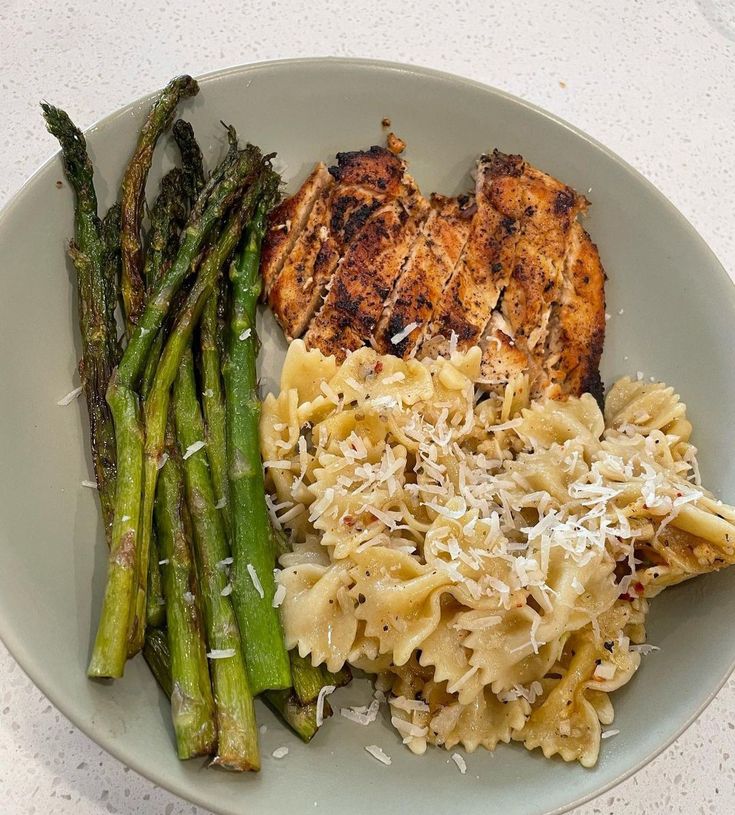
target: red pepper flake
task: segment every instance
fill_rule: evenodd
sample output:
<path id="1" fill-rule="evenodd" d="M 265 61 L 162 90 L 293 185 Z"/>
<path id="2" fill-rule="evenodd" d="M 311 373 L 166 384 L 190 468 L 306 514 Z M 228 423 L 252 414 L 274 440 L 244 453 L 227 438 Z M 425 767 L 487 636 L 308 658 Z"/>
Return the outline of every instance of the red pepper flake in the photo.
<path id="1" fill-rule="evenodd" d="M 638 582 L 637 581 L 634 585 L 635 590 L 639 595 L 643 593 L 645 589 L 642 583 Z"/>
<path id="2" fill-rule="evenodd" d="M 376 375 L 382 372 L 384 366 L 383 365 L 382 361 L 378 360 L 375 365 L 374 370 L 374 372 Z"/>
<path id="3" fill-rule="evenodd" d="M 351 527 L 355 524 L 355 520 L 352 516 L 348 515 L 342 519 L 342 523 L 346 526 Z"/>

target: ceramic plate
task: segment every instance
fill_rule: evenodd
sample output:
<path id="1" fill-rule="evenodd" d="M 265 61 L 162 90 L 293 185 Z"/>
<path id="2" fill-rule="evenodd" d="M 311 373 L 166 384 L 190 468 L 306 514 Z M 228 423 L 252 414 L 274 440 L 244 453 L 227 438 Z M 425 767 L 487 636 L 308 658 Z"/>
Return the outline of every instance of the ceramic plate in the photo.
<path id="1" fill-rule="evenodd" d="M 467 815 L 492 811 L 512 815 L 559 812 L 599 793 L 646 763 L 669 743 L 699 714 L 732 670 L 735 652 L 731 621 L 735 616 L 735 568 L 666 592 L 652 603 L 648 638 L 662 650 L 647 657 L 634 680 L 614 696 L 618 736 L 603 742 L 599 764 L 592 771 L 503 744 L 493 756 L 482 749 L 467 758 L 468 774 L 461 776 L 445 751 L 431 748 L 423 758 L 411 755 L 384 719 L 364 728 L 337 716 L 305 747 L 262 708 L 264 767 L 259 775 L 237 776 L 176 759 L 167 704 L 140 657 L 128 665 L 124 680 L 109 684 L 87 681 L 85 671 L 105 579 L 106 553 L 94 492 L 79 485 L 91 473 L 83 402 L 60 408 L 55 403 L 74 386 L 78 352 L 73 273 L 64 257 L 64 244 L 72 233 L 72 199 L 57 155 L 30 180 L 0 217 L 0 635 L 28 675 L 77 726 L 126 764 L 182 797 L 223 813 L 264 812 L 274 815 L 315 810 L 320 813 L 401 811 L 402 815 L 460 810 Z M 474 82 L 418 68 L 353 60 L 310 60 L 254 65 L 213 74 L 202 79 L 200 95 L 180 110 L 192 122 L 210 164 L 225 150 L 220 119 L 234 124 L 241 136 L 279 154 L 293 190 L 316 160 L 384 141 L 383 117 L 408 144 L 410 169 L 424 191 L 455 193 L 468 187 L 468 172 L 477 154 L 493 147 L 520 154 L 590 197 L 593 205 L 585 224 L 599 246 L 608 276 L 608 334 L 603 363 L 604 381 L 638 370 L 675 385 L 689 407 L 706 483 L 725 499 L 735 502 L 735 446 L 733 352 L 735 345 L 735 290 L 715 257 L 682 216 L 638 173 L 589 137 L 531 105 Z M 88 133 L 101 203 L 109 206 L 150 99 L 144 99 L 108 117 Z M 272 323 L 266 323 L 262 368 L 266 382 L 278 376 L 284 346 Z M 364 680 L 339 693 L 335 704 L 357 704 L 369 694 Z M 363 750 L 366 744 L 379 744 L 393 759 L 392 767 L 382 766 Z M 155 184 L 172 157 L 164 154 L 157 157 L 150 183 Z M 270 752 L 284 744 L 291 750 L 285 760 L 273 760 Z M 74 98 L 53 100 L 74 111 Z"/>

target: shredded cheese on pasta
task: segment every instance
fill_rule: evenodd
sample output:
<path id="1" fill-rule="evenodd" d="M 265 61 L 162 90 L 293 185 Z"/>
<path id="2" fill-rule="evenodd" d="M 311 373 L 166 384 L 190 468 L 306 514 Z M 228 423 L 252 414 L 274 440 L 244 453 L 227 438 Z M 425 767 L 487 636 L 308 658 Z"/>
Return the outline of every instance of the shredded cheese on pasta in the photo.
<path id="1" fill-rule="evenodd" d="M 593 397 L 528 403 L 528 382 L 522 378 L 495 392 L 480 386 L 480 349 L 433 360 L 403 360 L 363 347 L 341 365 L 296 341 L 289 347 L 279 395 L 266 398 L 260 427 L 271 519 L 288 533 L 293 550 L 281 558 L 279 598 L 287 645 L 335 672 L 346 662 L 379 675 L 381 690 L 390 690 L 391 720 L 409 749 L 420 754 L 430 744 L 473 750 L 512 740 L 590 767 L 598 758 L 603 725 L 613 721 L 609 694 L 630 680 L 642 658 L 648 600 L 669 585 L 735 561 L 735 509 L 719 504 L 702 488 L 684 405 L 669 387 L 624 378 L 610 390 L 603 414 Z M 348 717 L 364 724 L 365 711 L 346 711 Z"/>

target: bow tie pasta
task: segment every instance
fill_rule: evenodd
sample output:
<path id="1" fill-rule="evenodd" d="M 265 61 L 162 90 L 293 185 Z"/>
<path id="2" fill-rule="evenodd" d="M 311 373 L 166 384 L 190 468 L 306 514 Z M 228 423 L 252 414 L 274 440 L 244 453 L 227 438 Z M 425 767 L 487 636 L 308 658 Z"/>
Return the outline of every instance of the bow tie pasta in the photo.
<path id="1" fill-rule="evenodd" d="M 720 503 L 701 487 L 686 409 L 670 387 L 622 379 L 610 390 L 603 412 L 590 394 L 565 401 L 542 400 L 529 405 L 527 382 L 521 377 L 500 391 L 487 390 L 481 381 L 479 348 L 433 360 L 402 360 L 362 347 L 339 365 L 296 340 L 289 348 L 279 395 L 266 398 L 262 418 L 262 442 L 272 523 L 289 536 L 290 551 L 282 557 L 278 579 L 286 594 L 281 609 L 288 647 L 335 672 L 346 662 L 377 674 L 380 687 L 390 692 L 392 721 L 408 748 L 421 754 L 428 744 L 492 749 L 511 740 L 590 767 L 597 761 L 603 727 L 614 720 L 609 694 L 629 681 L 639 666 L 649 600 L 666 587 L 735 562 L 735 510 Z"/>

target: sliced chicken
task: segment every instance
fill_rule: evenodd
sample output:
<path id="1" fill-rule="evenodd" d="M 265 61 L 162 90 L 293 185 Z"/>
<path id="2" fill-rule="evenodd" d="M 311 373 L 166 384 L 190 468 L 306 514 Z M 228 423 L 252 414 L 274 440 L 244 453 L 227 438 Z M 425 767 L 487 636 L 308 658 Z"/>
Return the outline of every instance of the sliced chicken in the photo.
<path id="1" fill-rule="evenodd" d="M 475 195 L 476 211 L 472 220 L 469 236 L 462 255 L 434 312 L 419 353 L 433 356 L 446 353 L 453 333 L 457 336 L 457 349 L 464 350 L 478 344 L 501 295 L 511 276 L 519 227 L 517 220 L 498 210 L 493 204 L 493 187 L 498 177 L 509 171 L 506 165 L 483 156 L 477 167 Z"/>
<path id="2" fill-rule="evenodd" d="M 540 395 L 548 387 L 549 381 L 544 366 L 545 347 L 552 309 L 560 296 L 565 258 L 571 226 L 588 203 L 570 188 L 525 162 L 521 156 L 506 155 L 494 150 L 493 155 L 480 160 L 491 165 L 489 195 L 492 206 L 506 217 L 514 219 L 518 226 L 512 270 L 498 307 L 506 324 L 501 328 L 494 327 L 482 338 L 484 377 L 497 378 L 499 369 L 505 365 L 508 343 L 512 342 L 515 352 L 512 358 L 519 362 L 522 354 L 526 356 L 525 366 L 531 378 L 533 395 Z M 503 349 L 503 361 L 498 362 L 493 357 Z"/>
<path id="3" fill-rule="evenodd" d="M 446 285 L 458 262 L 469 235 L 471 223 L 471 199 L 464 197 L 460 199 L 434 195 L 431 199 L 431 210 L 417 237 L 416 243 L 386 304 L 374 333 L 375 347 L 382 353 L 389 353 L 403 357 L 411 355 L 422 339 L 436 305 L 439 301 Z M 406 329 L 412 326 L 413 330 L 406 333 Z"/>
<path id="4" fill-rule="evenodd" d="M 302 334 L 318 307 L 339 260 L 346 248 L 357 236 L 374 213 L 388 202 L 397 198 L 414 194 L 415 183 L 405 172 L 405 165 L 402 160 L 383 148 L 374 147 L 369 150 L 337 154 L 337 165 L 328 169 L 335 183 L 323 187 L 316 199 L 303 229 L 296 239 L 279 275 L 269 290 L 268 301 L 288 337 L 293 338 Z"/>
<path id="5" fill-rule="evenodd" d="M 605 275 L 597 248 L 581 225 L 575 221 L 571 228 L 564 268 L 560 296 L 551 316 L 544 365 L 549 381 L 546 394 L 555 398 L 589 392 L 601 399 L 602 391 L 599 369 L 605 334 Z"/>
<path id="6" fill-rule="evenodd" d="M 347 353 L 369 343 L 382 312 L 384 304 L 405 264 L 414 256 L 419 229 L 428 214 L 429 203 L 419 195 L 411 199 L 401 199 L 388 204 L 369 219 L 362 230 L 349 246 L 330 283 L 328 293 L 321 308 L 314 318 L 304 338 L 307 347 L 315 347 L 327 354 L 335 354 L 340 361 Z"/>
<path id="7" fill-rule="evenodd" d="M 269 213 L 268 224 L 261 251 L 261 271 L 263 279 L 264 293 L 266 297 L 280 274 L 284 263 L 294 247 L 295 243 L 305 226 L 315 203 L 332 184 L 333 180 L 324 163 L 320 162 L 293 196 L 285 199 Z"/>

